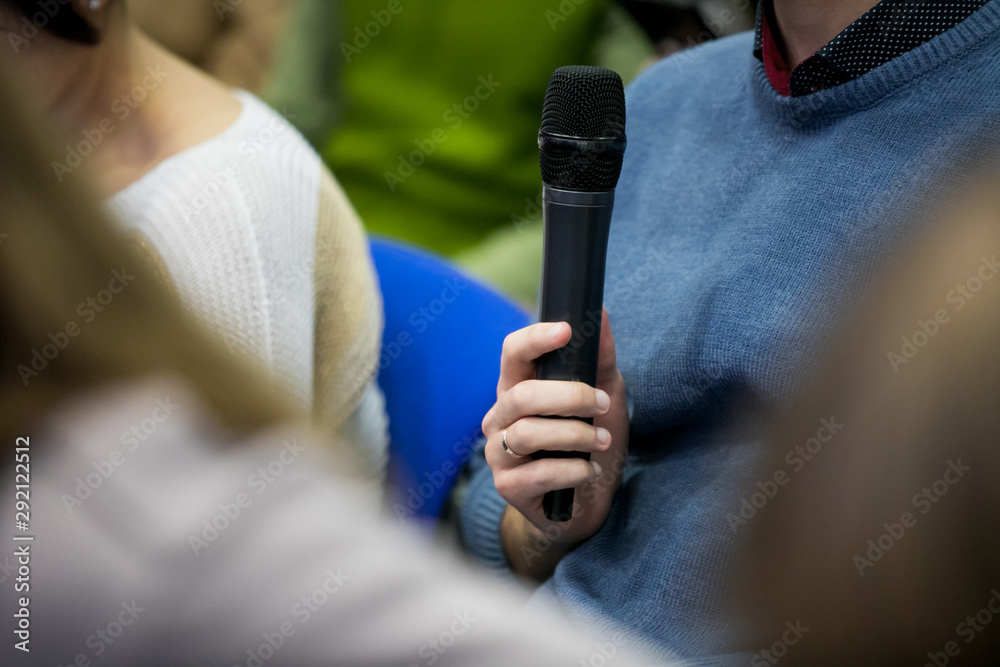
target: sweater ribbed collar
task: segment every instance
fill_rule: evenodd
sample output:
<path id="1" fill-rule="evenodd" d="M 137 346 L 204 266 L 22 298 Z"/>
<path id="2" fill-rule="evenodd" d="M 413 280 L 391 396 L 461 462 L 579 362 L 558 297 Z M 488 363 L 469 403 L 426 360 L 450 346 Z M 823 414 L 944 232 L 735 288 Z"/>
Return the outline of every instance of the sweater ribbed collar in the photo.
<path id="1" fill-rule="evenodd" d="M 820 124 L 827 119 L 852 113 L 866 108 L 924 76 L 947 64 L 972 57 L 1000 36 L 1000 0 L 994 0 L 954 27 L 912 50 L 844 84 L 801 97 L 786 97 L 777 92 L 769 82 L 763 63 L 751 54 L 747 54 L 754 100 L 767 112 L 775 116 L 779 122 L 801 129 Z"/>

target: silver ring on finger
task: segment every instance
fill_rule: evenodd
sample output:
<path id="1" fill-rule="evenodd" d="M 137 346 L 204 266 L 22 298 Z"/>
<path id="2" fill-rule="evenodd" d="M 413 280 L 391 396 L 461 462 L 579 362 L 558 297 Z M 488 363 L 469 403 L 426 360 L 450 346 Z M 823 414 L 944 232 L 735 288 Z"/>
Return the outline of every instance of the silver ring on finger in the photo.
<path id="1" fill-rule="evenodd" d="M 501 434 L 501 444 L 505 452 L 512 457 L 519 458 L 523 456 L 512 451 L 508 444 L 507 439 L 507 429 L 504 429 Z"/>

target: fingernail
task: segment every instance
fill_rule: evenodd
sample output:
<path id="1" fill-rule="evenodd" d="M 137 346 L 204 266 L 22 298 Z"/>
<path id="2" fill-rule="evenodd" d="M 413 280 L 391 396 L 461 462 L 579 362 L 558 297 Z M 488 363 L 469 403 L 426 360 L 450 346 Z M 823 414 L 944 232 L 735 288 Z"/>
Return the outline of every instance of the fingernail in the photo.
<path id="1" fill-rule="evenodd" d="M 611 403 L 609 395 L 605 391 L 601 390 L 596 390 L 596 403 L 598 408 L 603 411 L 609 408 Z"/>
<path id="2" fill-rule="evenodd" d="M 597 439 L 600 444 L 605 445 L 609 443 L 611 438 L 610 432 L 606 429 L 602 427 L 597 427 Z"/>
<path id="3" fill-rule="evenodd" d="M 549 336 L 552 338 L 557 338 L 560 334 L 562 330 L 562 325 L 563 324 L 559 323 L 552 326 L 549 331 Z"/>
<path id="4" fill-rule="evenodd" d="M 596 478 L 600 477 L 603 471 L 601 465 L 595 462 L 592 462 L 593 472 L 593 477 Z"/>

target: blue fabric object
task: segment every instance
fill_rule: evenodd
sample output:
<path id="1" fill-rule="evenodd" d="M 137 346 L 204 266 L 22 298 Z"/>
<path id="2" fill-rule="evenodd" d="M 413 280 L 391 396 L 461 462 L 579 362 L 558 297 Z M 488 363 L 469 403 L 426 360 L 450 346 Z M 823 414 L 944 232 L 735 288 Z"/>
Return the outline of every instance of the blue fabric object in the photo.
<path id="1" fill-rule="evenodd" d="M 529 315 L 493 290 L 468 277 L 444 259 L 413 247 L 381 239 L 372 239 L 371 249 L 385 304 L 385 321 L 378 382 L 384 393 L 390 425 L 390 479 L 395 495 L 393 511 L 401 519 L 438 516 L 461 468 L 469 460 L 479 435 L 482 418 L 495 400 L 499 355 L 505 335 L 528 324 Z"/>
<path id="2" fill-rule="evenodd" d="M 1000 2 L 995 0 L 949 31 L 848 83 L 804 97 L 786 98 L 775 92 L 752 52 L 754 35 L 747 33 L 710 43 L 672 57 L 649 69 L 627 92 L 629 144 L 612 226 L 605 297 L 616 339 L 618 362 L 634 403 L 628 464 L 608 520 L 598 533 L 565 558 L 537 595 L 551 595 L 595 637 L 612 626 L 584 617 L 585 612 L 604 612 L 660 645 L 660 657 L 692 657 L 730 652 L 724 601 L 746 527 L 732 520 L 757 484 L 775 472 L 757 470 L 764 443 L 736 418 L 748 402 L 760 410 L 779 405 L 793 394 L 837 322 L 838 305 L 857 300 L 889 251 L 917 233 L 918 211 L 941 196 L 956 162 L 975 150 L 1000 148 Z M 494 489 L 491 474 L 480 457 L 460 515 L 465 547 L 495 568 L 504 568 L 498 528 L 504 504 Z M 816 414 L 816 427 L 833 416 Z"/>

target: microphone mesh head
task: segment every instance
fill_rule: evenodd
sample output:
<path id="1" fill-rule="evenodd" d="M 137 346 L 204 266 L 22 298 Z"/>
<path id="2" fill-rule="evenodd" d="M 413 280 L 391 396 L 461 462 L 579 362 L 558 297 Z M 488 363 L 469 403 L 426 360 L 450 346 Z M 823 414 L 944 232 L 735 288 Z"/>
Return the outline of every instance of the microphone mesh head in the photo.
<path id="1" fill-rule="evenodd" d="M 540 133 L 586 139 L 625 139 L 625 104 L 624 89 L 620 76 L 615 72 L 604 68 L 585 66 L 560 67 L 553 73 L 545 95 Z M 616 188 L 622 166 L 622 155 L 613 151 L 587 150 L 569 152 L 543 149 L 540 156 L 542 179 L 545 184 L 569 190 L 584 191 L 604 191 Z"/>

